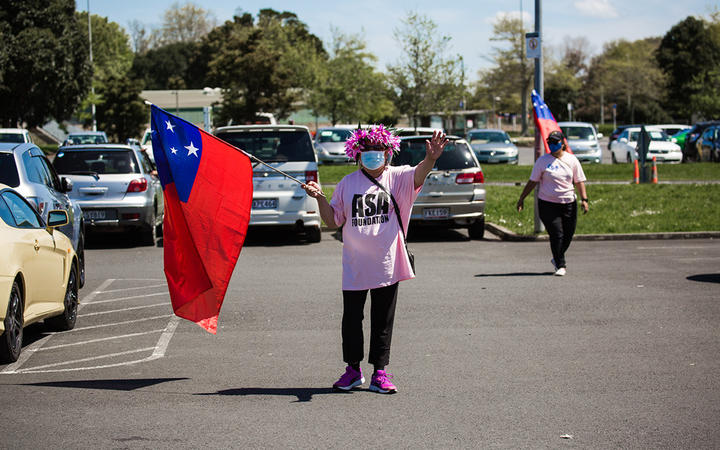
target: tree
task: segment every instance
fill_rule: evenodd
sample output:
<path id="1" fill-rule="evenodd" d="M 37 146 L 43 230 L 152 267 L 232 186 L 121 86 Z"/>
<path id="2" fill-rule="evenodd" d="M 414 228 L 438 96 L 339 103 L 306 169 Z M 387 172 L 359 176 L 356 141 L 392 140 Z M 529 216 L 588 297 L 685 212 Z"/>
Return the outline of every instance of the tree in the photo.
<path id="1" fill-rule="evenodd" d="M 0 9 L 0 92 L 0 123 L 4 126 L 16 126 L 24 122 L 29 126 L 41 125 L 51 117 L 62 121 L 70 116 L 90 88 L 90 71 L 87 42 L 83 40 L 75 14 L 75 0 L 16 1 L 0 0 Z"/>
<path id="2" fill-rule="evenodd" d="M 409 117 L 413 125 L 417 127 L 419 117 L 434 111 L 449 111 L 462 97 L 463 89 L 460 68 L 462 60 L 458 57 L 449 57 L 447 53 L 450 37 L 446 36 L 437 36 L 437 26 L 429 17 L 411 11 L 403 21 L 403 27 L 394 29 L 394 38 L 402 47 L 402 56 L 396 64 L 388 66 L 388 79 L 397 95 L 398 109 Z"/>
<path id="3" fill-rule="evenodd" d="M 154 48 L 142 54 L 137 54 L 134 59 L 131 73 L 133 77 L 144 81 L 146 89 L 170 89 L 169 80 L 173 77 L 178 77 L 183 79 L 186 86 L 193 89 L 198 89 L 206 86 L 205 81 L 207 69 L 207 60 L 200 55 L 200 44 L 192 42 L 177 42 Z"/>
<path id="4" fill-rule="evenodd" d="M 365 43 L 359 36 L 345 35 L 334 28 L 329 61 L 320 65 L 319 81 L 308 97 L 308 105 L 319 115 L 328 115 L 333 125 L 339 123 L 372 122 L 380 118 L 395 115 L 392 101 L 388 98 L 383 75 L 374 71 L 372 62 L 376 60 L 375 56 L 367 52 Z"/>
<path id="5" fill-rule="evenodd" d="M 203 40 L 200 54 L 211 55 L 208 64 L 208 83 L 223 87 L 223 100 L 221 111 L 215 116 L 218 123 L 254 121 L 256 112 L 270 112 L 281 118 L 287 117 L 295 108 L 294 103 L 301 99 L 304 89 L 314 86 L 317 76 L 317 69 L 327 58 L 321 40 L 307 31 L 307 26 L 298 20 L 296 14 L 289 12 L 277 12 L 271 9 L 264 9 L 259 12 L 256 22 L 249 13 L 238 16 L 211 31 Z"/>
<path id="6" fill-rule="evenodd" d="M 568 104 L 572 104 L 573 110 L 573 119 L 585 118 L 592 121 L 590 110 L 594 109 L 594 104 L 586 105 L 582 93 L 583 84 L 587 73 L 589 54 L 589 43 L 585 37 L 579 38 L 566 38 L 561 49 L 562 55 L 559 61 L 552 57 L 552 51 L 547 51 L 544 57 L 544 99 L 557 120 L 569 120 Z"/>
<path id="7" fill-rule="evenodd" d="M 164 20 L 160 32 L 159 42 L 163 44 L 183 42 L 198 42 L 214 28 L 216 24 L 215 19 L 209 11 L 190 2 L 181 5 L 176 1 L 164 13 Z"/>
<path id="8" fill-rule="evenodd" d="M 103 107 L 98 109 L 97 118 L 99 127 L 107 133 L 111 141 L 122 142 L 129 138 L 138 137 L 148 120 L 148 111 L 140 97 L 143 86 L 142 82 L 118 75 L 110 75 L 99 89 L 98 94 L 103 100 Z"/>

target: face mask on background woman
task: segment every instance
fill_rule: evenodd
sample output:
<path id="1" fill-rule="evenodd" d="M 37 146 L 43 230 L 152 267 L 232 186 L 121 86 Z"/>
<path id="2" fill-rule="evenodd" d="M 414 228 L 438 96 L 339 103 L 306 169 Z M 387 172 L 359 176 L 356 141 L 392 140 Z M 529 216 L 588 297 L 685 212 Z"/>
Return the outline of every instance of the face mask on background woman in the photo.
<path id="1" fill-rule="evenodd" d="M 381 168 L 385 163 L 385 151 L 364 151 L 360 153 L 361 158 L 361 162 L 364 167 L 369 170 L 375 170 Z"/>

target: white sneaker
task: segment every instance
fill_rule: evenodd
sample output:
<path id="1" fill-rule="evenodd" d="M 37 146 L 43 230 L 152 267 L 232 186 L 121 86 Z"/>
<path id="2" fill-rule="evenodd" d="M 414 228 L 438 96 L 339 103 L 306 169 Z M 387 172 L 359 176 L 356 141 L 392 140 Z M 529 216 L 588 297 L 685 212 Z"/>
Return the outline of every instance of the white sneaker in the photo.
<path id="1" fill-rule="evenodd" d="M 556 270 L 554 274 L 556 276 L 562 276 L 566 275 L 566 269 L 562 267 Z"/>

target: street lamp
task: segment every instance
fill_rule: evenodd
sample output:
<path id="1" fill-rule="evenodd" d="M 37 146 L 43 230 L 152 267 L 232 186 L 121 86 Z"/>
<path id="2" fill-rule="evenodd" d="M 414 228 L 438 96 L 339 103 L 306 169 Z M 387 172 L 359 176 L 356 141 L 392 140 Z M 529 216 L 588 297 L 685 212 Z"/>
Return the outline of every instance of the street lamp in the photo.
<path id="1" fill-rule="evenodd" d="M 88 25 L 89 47 L 89 53 L 91 69 L 92 69 L 91 76 L 91 102 L 92 124 L 92 130 L 97 132 L 96 113 L 96 107 L 94 101 L 95 92 L 94 87 L 93 79 L 94 71 L 93 59 L 92 44 L 92 32 L 91 23 L 90 4 L 90 0 L 87 0 Z"/>

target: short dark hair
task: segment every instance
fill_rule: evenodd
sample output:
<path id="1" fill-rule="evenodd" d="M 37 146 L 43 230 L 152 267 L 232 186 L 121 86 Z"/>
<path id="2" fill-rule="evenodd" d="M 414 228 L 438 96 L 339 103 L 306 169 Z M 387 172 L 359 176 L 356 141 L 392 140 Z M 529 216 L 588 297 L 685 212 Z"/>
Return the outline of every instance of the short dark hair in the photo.
<path id="1" fill-rule="evenodd" d="M 551 132 L 546 140 L 548 144 L 555 144 L 560 143 L 564 141 L 564 137 L 562 132 L 556 130 Z"/>

